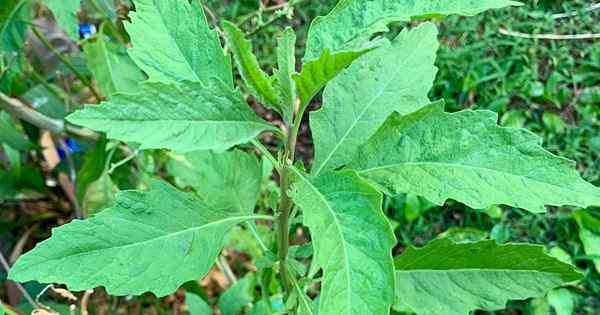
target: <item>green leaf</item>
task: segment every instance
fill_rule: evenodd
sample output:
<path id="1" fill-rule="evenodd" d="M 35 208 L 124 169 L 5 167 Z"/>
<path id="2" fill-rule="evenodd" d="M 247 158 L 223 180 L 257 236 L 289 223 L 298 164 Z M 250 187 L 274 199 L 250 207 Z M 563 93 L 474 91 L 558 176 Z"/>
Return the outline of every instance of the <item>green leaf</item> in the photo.
<path id="1" fill-rule="evenodd" d="M 283 112 L 280 103 L 278 91 L 274 87 L 271 78 L 261 69 L 257 59 L 252 50 L 252 45 L 251 41 L 247 39 L 242 31 L 234 24 L 225 20 L 222 25 L 228 44 L 232 52 L 238 69 L 246 85 L 252 94 L 262 104 L 281 113 Z"/>
<path id="2" fill-rule="evenodd" d="M 213 312 L 210 306 L 198 295 L 186 292 L 185 295 L 185 301 L 188 311 L 192 315 L 212 315 Z"/>
<path id="3" fill-rule="evenodd" d="M 42 0 L 46 5 L 52 12 L 57 22 L 69 37 L 72 40 L 76 42 L 79 40 L 79 26 L 78 13 L 80 10 L 81 4 L 81 0 Z"/>
<path id="4" fill-rule="evenodd" d="M 96 213 L 104 209 L 114 206 L 116 201 L 115 194 L 115 186 L 107 173 L 104 173 L 95 181 L 89 184 L 82 199 L 82 206 L 84 213 L 88 216 Z"/>
<path id="5" fill-rule="evenodd" d="M 280 94 L 279 98 L 280 102 L 279 107 L 285 122 L 289 125 L 291 125 L 293 118 L 296 101 L 296 83 L 292 77 L 296 74 L 295 69 L 296 62 L 295 53 L 296 35 L 291 27 L 287 27 L 284 31 L 282 36 L 277 39 L 278 44 L 277 55 L 278 69 L 275 70 L 276 83 Z"/>
<path id="6" fill-rule="evenodd" d="M 31 14 L 32 4 L 31 0 L 4 0 L 2 5 L 0 8 L 0 50 L 5 58 L 11 58 L 7 54 L 19 51 L 24 45 L 26 38 L 26 31 L 28 27 L 28 23 L 31 18 Z"/>
<path id="7" fill-rule="evenodd" d="M 73 291 L 81 291 L 104 285 L 110 295 L 138 295 L 149 291 L 160 297 L 173 293 L 179 286 L 187 281 L 203 277 L 211 267 L 222 249 L 224 237 L 230 228 L 241 222 L 266 217 L 250 215 L 233 215 L 229 212 L 210 208 L 192 194 L 180 192 L 164 182 L 153 181 L 149 192 L 125 191 L 117 194 L 117 205 L 85 220 L 76 220 L 53 230 L 53 235 L 50 239 L 38 244 L 33 250 L 20 257 L 9 273 L 10 279 L 22 282 L 35 280 L 42 283 L 64 283 Z"/>
<path id="8" fill-rule="evenodd" d="M 437 41 L 437 30 L 434 24 L 426 23 L 410 31 L 404 30 L 391 43 L 368 54 L 356 61 L 327 85 L 323 95 L 323 108 L 311 114 L 310 125 L 314 136 L 315 150 L 315 158 L 312 173 L 317 175 L 324 171 L 331 170 L 350 162 L 357 149 L 372 136 L 392 112 L 396 111 L 402 114 L 408 114 L 430 103 L 427 96 L 438 69 L 434 65 L 437 49 L 439 45 Z"/>
<path id="9" fill-rule="evenodd" d="M 5 93 L 9 93 L 14 82 L 14 78 L 22 72 L 23 62 L 24 59 L 20 52 L 26 41 L 26 31 L 31 20 L 33 0 L 4 0 L 0 6 L 0 70 L 5 71 L 4 73 L 0 72 L 0 87 Z"/>
<path id="10" fill-rule="evenodd" d="M 303 66 L 300 74 L 295 74 L 294 77 L 300 99 L 300 108 L 305 108 L 316 94 L 331 80 L 337 76 L 340 72 L 346 68 L 355 60 L 374 48 L 365 48 L 367 49 L 352 51 L 341 51 L 333 54 L 327 49 L 321 54 L 320 58 L 306 62 Z"/>
<path id="11" fill-rule="evenodd" d="M 77 197 L 79 201 L 83 201 L 85 195 L 89 185 L 99 179 L 105 171 L 105 167 L 107 163 L 108 154 L 107 149 L 107 141 L 105 137 L 101 137 L 96 143 L 95 146 L 84 155 L 82 164 L 77 173 L 76 189 L 77 193 Z"/>
<path id="12" fill-rule="evenodd" d="M 210 28 L 199 1 L 193 1 L 190 5 L 188 1 L 170 0 L 135 0 L 136 11 L 129 14 L 132 23 L 124 25 L 130 36 L 133 47 L 129 49 L 130 56 L 143 71 L 149 76 L 150 80 L 162 81 L 171 80 L 177 81 L 181 80 L 200 81 L 207 84 L 210 78 L 217 78 L 227 85 L 233 87 L 231 62 L 222 49 L 218 34 Z"/>
<path id="13" fill-rule="evenodd" d="M 549 304 L 553 307 L 557 315 L 572 315 L 574 311 L 575 307 L 575 303 L 574 296 L 568 289 L 564 288 L 558 288 L 560 289 L 555 289 L 549 292 L 547 296 L 547 300 Z"/>
<path id="14" fill-rule="evenodd" d="M 574 162 L 558 157 L 543 149 L 539 137 L 524 129 L 505 128 L 497 126 L 497 114 L 489 111 L 465 111 L 452 114 L 444 112 L 443 102 L 437 102 L 407 116 L 393 115 L 359 152 L 352 163 L 347 166 L 357 170 L 362 176 L 374 182 L 389 193 L 410 193 L 420 195 L 441 206 L 449 197 L 477 210 L 496 204 L 503 204 L 521 208 L 534 212 L 545 212 L 545 205 L 568 205 L 584 207 L 600 204 L 600 189 L 582 180 L 576 170 Z"/>
<path id="15" fill-rule="evenodd" d="M 249 275 L 241 279 L 224 292 L 222 296 L 219 298 L 218 305 L 222 315 L 237 315 L 243 310 L 245 306 L 253 302 L 254 280 L 251 273 Z"/>
<path id="16" fill-rule="evenodd" d="M 235 145 L 247 142 L 256 137 L 261 131 L 273 128 L 255 114 L 248 105 L 239 91 L 231 89 L 221 82 L 215 80 L 206 85 L 199 82 L 184 81 L 177 83 L 146 82 L 140 85 L 138 93 L 132 94 L 116 94 L 100 105 L 87 105 L 84 110 L 73 113 L 67 119 L 71 122 L 99 131 L 106 132 L 109 138 L 140 143 L 142 149 L 157 149 L 164 148 L 182 152 L 188 152 L 198 150 L 225 150 Z"/>
<path id="17" fill-rule="evenodd" d="M 584 251 L 587 255 L 597 258 L 592 259 L 593 264 L 597 271 L 600 272 L 600 219 L 593 216 L 588 212 L 584 210 L 581 210 L 576 212 L 574 216 L 579 226 L 579 239 L 583 245 Z"/>
<path id="18" fill-rule="evenodd" d="M 260 194 L 261 182 L 261 167 L 255 155 L 237 150 L 220 153 L 208 151 L 189 152 L 182 156 L 175 156 L 167 163 L 168 172 L 175 177 L 178 186 L 185 187 L 192 187 L 212 208 L 226 209 L 239 213 L 253 212 Z"/>
<path id="19" fill-rule="evenodd" d="M 103 94 L 108 96 L 120 92 L 135 92 L 138 88 L 138 84 L 145 79 L 145 76 L 131 59 L 124 48 L 117 44 L 110 42 L 109 39 L 103 36 L 98 36 L 94 42 L 88 41 L 84 44 L 83 49 L 86 56 L 87 64 L 94 76 L 99 87 Z"/>
<path id="20" fill-rule="evenodd" d="M 546 295 L 547 291 L 561 284 L 577 280 L 582 277 L 573 267 L 544 254 L 542 246 L 522 244 L 499 245 L 492 241 L 484 241 L 473 243 L 456 244 L 446 238 L 432 241 L 422 249 L 410 248 L 395 260 L 396 270 L 396 291 L 399 299 L 418 314 L 435 315 L 467 315 L 474 310 L 502 310 L 508 300 L 519 300 Z"/>
<path id="21" fill-rule="evenodd" d="M 459 15 L 472 16 L 489 9 L 494 9 L 519 4 L 518 2 L 506 0 L 374 0 L 370 1 L 354 0 L 343 0 L 326 16 L 317 17 L 311 24 L 307 40 L 307 47 L 304 61 L 316 60 L 324 50 L 328 49 L 332 52 L 355 48 L 367 41 L 375 33 L 388 31 L 387 25 L 394 22 L 406 22 L 416 19 L 438 16 Z"/>
<path id="22" fill-rule="evenodd" d="M 293 188 L 293 200 L 303 210 L 304 224 L 309 228 L 315 251 L 313 259 L 312 274 L 322 267 L 323 273 L 318 314 L 322 315 L 339 314 L 387 314 L 393 302 L 394 290 L 393 263 L 390 251 L 396 242 L 390 226 L 381 209 L 382 203 L 382 196 L 352 171 L 325 174 L 311 181 L 295 168 L 296 181 Z"/>
<path id="23" fill-rule="evenodd" d="M 4 315 L 5 314 L 5 310 L 2 302 L 0 300 L 0 315 Z"/>
<path id="24" fill-rule="evenodd" d="M 0 143 L 5 143 L 13 149 L 21 151 L 25 151 L 31 149 L 34 145 L 25 135 L 24 133 L 18 130 L 13 120 L 9 114 L 5 112 L 0 112 Z"/>

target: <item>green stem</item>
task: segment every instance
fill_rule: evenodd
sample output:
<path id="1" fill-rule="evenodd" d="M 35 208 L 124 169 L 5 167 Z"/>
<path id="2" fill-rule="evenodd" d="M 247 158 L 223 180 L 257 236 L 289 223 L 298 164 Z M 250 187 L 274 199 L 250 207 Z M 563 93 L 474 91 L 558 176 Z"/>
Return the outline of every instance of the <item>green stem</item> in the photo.
<path id="1" fill-rule="evenodd" d="M 102 99 L 101 95 L 97 92 L 95 88 L 92 84 L 90 80 L 89 80 L 80 72 L 76 68 L 69 60 L 50 43 L 47 39 L 37 28 L 34 24 L 31 24 L 31 28 L 36 37 L 41 41 L 44 46 L 57 56 L 64 65 L 85 85 L 89 88 L 91 92 L 98 101 Z"/>

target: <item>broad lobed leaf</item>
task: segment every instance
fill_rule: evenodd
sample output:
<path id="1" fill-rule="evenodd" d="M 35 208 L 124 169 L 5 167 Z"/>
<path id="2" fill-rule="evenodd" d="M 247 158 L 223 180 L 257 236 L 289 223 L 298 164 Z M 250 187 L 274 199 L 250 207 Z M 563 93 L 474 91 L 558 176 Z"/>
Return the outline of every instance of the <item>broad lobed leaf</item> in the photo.
<path id="1" fill-rule="evenodd" d="M 507 0 L 374 0 L 370 1 L 356 0 L 341 0 L 333 10 L 326 16 L 317 17 L 312 23 L 308 35 L 306 53 L 304 59 L 308 61 L 318 59 L 324 50 L 329 50 L 331 53 L 347 49 L 355 49 L 367 41 L 375 33 L 387 31 L 387 24 L 394 22 L 406 22 L 422 17 L 460 15 L 472 16 L 487 10 L 500 8 L 512 5 L 518 5 L 518 2 Z"/>
<path id="2" fill-rule="evenodd" d="M 393 302 L 394 290 L 393 263 L 390 251 L 396 242 L 390 226 L 381 209 L 382 203 L 382 195 L 370 186 L 353 171 L 345 171 L 337 173 L 328 173 L 311 180 L 294 168 L 296 178 L 292 194 L 294 202 L 303 210 L 304 223 L 310 230 L 315 251 L 311 270 L 323 269 L 323 276 L 319 300 L 318 315 L 347 314 L 387 314 Z"/>
<path id="3" fill-rule="evenodd" d="M 53 230 L 53 236 L 22 256 L 12 268 L 9 275 L 10 279 L 22 282 L 34 280 L 46 283 L 65 283 L 73 292 L 104 286 L 110 295 L 138 295 L 149 291 L 161 297 L 173 293 L 179 286 L 188 281 L 201 278 L 207 273 L 222 249 L 224 237 L 231 227 L 242 222 L 265 217 L 252 215 L 251 211 L 244 214 L 233 214 L 226 210 L 213 209 L 190 193 L 184 193 L 161 181 L 152 181 L 149 192 L 127 191 L 117 194 L 117 205 L 85 220 L 76 220 Z"/>
<path id="4" fill-rule="evenodd" d="M 395 259 L 397 299 L 420 315 L 468 315 L 471 310 L 502 310 L 508 300 L 519 300 L 542 296 L 551 289 L 562 284 L 583 278 L 572 266 L 561 262 L 545 254 L 542 246 L 523 244 L 498 245 L 493 241 L 457 244 L 447 239 L 438 239 L 419 249 L 409 248 L 400 256 Z"/>
<path id="5" fill-rule="evenodd" d="M 415 111 L 430 103 L 427 95 L 432 86 L 437 70 L 434 64 L 437 49 L 439 45 L 437 41 L 437 29 L 433 23 L 425 23 L 413 29 L 402 31 L 391 43 L 363 56 L 357 60 L 328 84 L 324 91 L 322 109 L 310 114 L 310 123 L 315 145 L 315 157 L 312 174 L 316 175 L 336 168 L 350 162 L 359 146 L 365 143 L 394 111 L 405 114 Z"/>
<path id="6" fill-rule="evenodd" d="M 182 152 L 188 152 L 198 150 L 225 150 L 235 145 L 245 143 L 256 137 L 262 131 L 274 128 L 258 117 L 247 104 L 240 92 L 229 88 L 222 82 L 214 80 L 205 85 L 199 82 L 184 81 L 176 83 L 146 82 L 140 85 L 138 93 L 132 94 L 116 94 L 100 105 L 88 105 L 82 110 L 68 116 L 68 121 L 99 131 L 106 132 L 109 138 L 140 143 L 142 149 L 155 149 L 164 148 Z"/>
<path id="7" fill-rule="evenodd" d="M 220 80 L 228 86 L 233 87 L 233 82 L 231 62 L 222 49 L 218 34 L 209 27 L 202 7 L 199 1 L 192 2 L 175 0 L 135 0 L 136 11 L 129 14 L 132 23 L 125 23 L 125 27 L 131 38 L 132 47 L 129 51 L 130 56 L 143 71 L 153 80 L 157 81 L 182 80 L 199 81 L 207 84 L 209 80 L 215 78 Z"/>
<path id="8" fill-rule="evenodd" d="M 475 209 L 482 209 L 499 203 L 522 208 L 534 212 L 545 212 L 545 205 L 561 206 L 566 205 L 585 207 L 600 204 L 600 189 L 584 181 L 576 171 L 574 162 L 554 155 L 542 148 L 540 138 L 525 129 L 504 128 L 497 125 L 497 114 L 489 111 L 465 111 L 453 114 L 445 113 L 443 102 L 436 102 L 415 113 L 404 116 L 397 114 L 391 116 L 383 127 L 360 150 L 348 167 L 358 170 L 360 174 L 390 193 L 408 193 L 420 195 L 440 205 L 450 198 L 461 202 Z"/>
<path id="9" fill-rule="evenodd" d="M 228 44 L 232 52 L 238 69 L 251 94 L 257 98 L 260 103 L 281 113 L 283 112 L 281 106 L 278 92 L 274 87 L 272 80 L 261 68 L 256 57 L 252 51 L 252 43 L 246 38 L 244 33 L 233 23 L 226 21 L 222 24 L 226 36 Z"/>

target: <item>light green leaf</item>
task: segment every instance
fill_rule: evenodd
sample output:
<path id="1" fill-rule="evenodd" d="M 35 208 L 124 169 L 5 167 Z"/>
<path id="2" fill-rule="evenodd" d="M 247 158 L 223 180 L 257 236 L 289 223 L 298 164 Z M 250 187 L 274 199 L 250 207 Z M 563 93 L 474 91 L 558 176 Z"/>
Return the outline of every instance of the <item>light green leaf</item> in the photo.
<path id="1" fill-rule="evenodd" d="M 4 307 L 2 302 L 0 300 L 0 315 L 4 315 L 5 313 Z"/>
<path id="2" fill-rule="evenodd" d="M 295 300 L 297 307 L 298 315 L 316 315 L 316 310 L 315 312 L 316 307 L 314 303 L 310 299 L 303 288 L 300 285 L 296 279 L 292 279 L 292 283 L 294 290 L 291 296 L 297 300 Z"/>
<path id="3" fill-rule="evenodd" d="M 390 251 L 396 242 L 390 226 L 381 209 L 382 203 L 382 196 L 352 171 L 325 174 L 311 181 L 295 168 L 296 180 L 293 189 L 293 201 L 303 210 L 304 224 L 309 228 L 315 252 L 311 269 L 313 273 L 322 267 L 323 273 L 318 314 L 322 315 L 339 314 L 387 314 L 393 302 L 394 290 L 393 263 Z"/>
<path id="4" fill-rule="evenodd" d="M 104 173 L 95 181 L 86 186 L 82 202 L 82 207 L 85 214 L 88 215 L 94 214 L 104 209 L 114 206 L 116 201 L 115 194 L 117 190 L 110 177 L 107 173 Z"/>
<path id="5" fill-rule="evenodd" d="M 182 152 L 188 152 L 198 150 L 225 150 L 235 145 L 247 142 L 255 138 L 261 131 L 273 128 L 255 114 L 248 105 L 239 91 L 232 90 L 220 81 L 214 80 L 205 85 L 199 82 L 184 81 L 176 83 L 147 82 L 140 85 L 138 93 L 132 94 L 116 94 L 100 105 L 87 105 L 84 110 L 73 113 L 67 119 L 71 122 L 99 131 L 106 132 L 109 138 L 141 143 L 140 149 L 155 149 L 164 148 Z"/>
<path id="6" fill-rule="evenodd" d="M 300 73 L 294 75 L 300 101 L 300 107 L 305 108 L 316 94 L 331 80 L 337 76 L 340 72 L 346 68 L 355 60 L 374 48 L 365 48 L 367 49 L 352 51 L 342 51 L 332 54 L 328 49 L 324 51 L 318 59 L 309 61 L 304 64 Z"/>
<path id="7" fill-rule="evenodd" d="M 150 80 L 164 81 L 169 80 L 181 80 L 200 81 L 207 84 L 210 78 L 217 78 L 227 85 L 233 87 L 232 69 L 229 58 L 224 54 L 218 34 L 210 28 L 199 1 L 192 2 L 175 0 L 135 0 L 136 11 L 129 14 L 132 24 L 125 23 L 125 27 L 131 38 L 133 48 L 129 48 L 129 54 L 139 67 L 149 76 Z"/>
<path id="8" fill-rule="evenodd" d="M 109 39 L 103 36 L 98 36 L 94 42 L 88 41 L 84 44 L 83 48 L 86 58 L 88 67 L 92 72 L 100 89 L 104 95 L 108 96 L 120 92 L 133 92 L 137 91 L 139 83 L 145 79 L 144 75 L 128 55 L 125 48 L 109 41 Z"/>
<path id="9" fill-rule="evenodd" d="M 393 115 L 379 131 L 360 150 L 355 159 L 348 167 L 358 170 L 362 176 L 376 183 L 383 189 L 391 193 L 410 193 L 420 195 L 441 206 L 449 198 L 459 201 L 475 209 L 482 209 L 498 203 L 521 208 L 534 212 L 545 212 L 545 205 L 568 205 L 584 207 L 600 204 L 600 189 L 584 181 L 576 171 L 574 162 L 558 157 L 543 149 L 540 138 L 525 129 L 504 128 L 497 125 L 497 114 L 489 111 L 465 111 L 452 114 L 444 112 L 443 102 L 437 102 L 407 116 Z"/>
<path id="10" fill-rule="evenodd" d="M 254 209 L 260 194 L 261 182 L 261 167 L 255 155 L 237 150 L 220 153 L 216 153 L 209 151 L 202 151 L 190 152 L 180 156 L 173 155 L 167 166 L 170 174 L 174 176 L 178 185 L 182 187 L 192 187 L 212 208 L 226 209 L 239 213 L 245 213 L 250 212 Z"/>
<path id="11" fill-rule="evenodd" d="M 579 236 L 580 240 L 583 245 L 585 253 L 590 256 L 595 257 L 592 261 L 597 271 L 600 272 L 600 220 L 585 210 L 581 210 L 576 212 L 574 216 L 579 226 Z"/>
<path id="12" fill-rule="evenodd" d="M 10 279 L 22 282 L 35 280 L 42 283 L 64 283 L 73 291 L 80 291 L 104 285 L 110 295 L 138 295 L 149 291 L 160 297 L 173 293 L 179 286 L 187 281 L 203 277 L 211 267 L 222 249 L 224 238 L 229 229 L 239 223 L 265 217 L 251 215 L 233 215 L 227 211 L 210 208 L 192 194 L 180 192 L 164 182 L 152 181 L 150 192 L 127 191 L 117 194 L 117 206 L 105 210 L 86 220 L 76 220 L 53 230 L 53 235 L 50 239 L 38 244 L 33 250 L 20 257 L 9 273 Z"/>
<path id="13" fill-rule="evenodd" d="M 213 312 L 210 306 L 200 297 L 198 295 L 186 292 L 185 295 L 185 301 L 188 311 L 192 315 L 212 315 Z"/>
<path id="14" fill-rule="evenodd" d="M 558 288 L 560 289 L 555 289 L 549 292 L 547 296 L 547 300 L 549 304 L 553 307 L 557 315 L 572 315 L 574 311 L 575 307 L 575 302 L 573 294 L 569 290 L 565 288 Z"/>
<path id="15" fill-rule="evenodd" d="M 222 296 L 219 298 L 218 305 L 222 315 L 237 315 L 243 310 L 246 305 L 252 303 L 253 299 L 252 293 L 254 289 L 254 280 L 251 273 L 249 275 L 241 279 L 224 292 Z"/>
<path id="16" fill-rule="evenodd" d="M 375 0 L 371 1 L 353 0 L 341 0 L 333 10 L 326 16 L 317 17 L 311 24 L 308 36 L 305 61 L 318 59 L 322 52 L 328 49 L 332 52 L 355 48 L 365 42 L 375 33 L 388 31 L 387 25 L 393 22 L 406 22 L 416 19 L 452 15 L 463 15 L 470 16 L 478 14 L 486 10 L 500 8 L 520 3 L 507 0 Z"/>
<path id="17" fill-rule="evenodd" d="M 5 58 L 11 58 L 10 53 L 17 52 L 21 49 L 26 39 L 26 31 L 28 27 L 28 23 L 31 17 L 32 1 L 30 0 L 4 0 L 2 6 L 0 6 L 0 51 Z"/>
<path id="18" fill-rule="evenodd" d="M 292 28 L 288 27 L 284 31 L 282 36 L 277 39 L 278 44 L 277 55 L 278 69 L 275 70 L 276 83 L 280 94 L 279 100 L 280 102 L 279 107 L 285 122 L 290 126 L 293 118 L 296 101 L 296 84 L 292 77 L 292 76 L 296 74 L 295 69 L 296 62 L 295 53 L 296 36 Z"/>
<path id="19" fill-rule="evenodd" d="M 57 22 L 69 37 L 69 38 L 75 42 L 79 40 L 79 27 L 78 12 L 80 11 L 81 1 L 79 0 L 42 0 L 46 5 L 52 12 Z"/>
<path id="20" fill-rule="evenodd" d="M 222 25 L 224 31 L 227 39 L 228 45 L 232 52 L 238 69 L 246 85 L 252 94 L 257 98 L 260 103 L 281 113 L 279 95 L 277 91 L 274 87 L 271 78 L 261 69 L 257 59 L 252 50 L 252 45 L 251 41 L 247 39 L 242 31 L 233 23 L 225 21 Z"/>
<path id="21" fill-rule="evenodd" d="M 5 112 L 0 112 L 0 144 L 4 143 L 16 150 L 24 151 L 32 148 L 34 144 L 24 135 L 24 133 L 17 129 L 15 123 L 9 114 Z"/>
<path id="22" fill-rule="evenodd" d="M 522 244 L 499 245 L 492 241 L 484 241 L 473 243 L 456 244 L 446 238 L 432 241 L 422 249 L 410 248 L 395 260 L 396 270 L 396 291 L 399 299 L 418 314 L 429 315 L 467 315 L 474 310 L 502 310 L 508 300 L 519 300 L 546 295 L 547 291 L 561 284 L 577 280 L 582 277 L 573 267 L 544 254 L 542 246 Z"/>
<path id="23" fill-rule="evenodd" d="M 323 108 L 311 114 L 310 125 L 314 136 L 315 150 L 315 158 L 312 173 L 317 175 L 324 171 L 331 170 L 350 162 L 357 149 L 372 136 L 392 112 L 396 111 L 402 114 L 407 114 L 417 110 L 429 103 L 427 95 L 432 86 L 437 70 L 434 64 L 437 49 L 439 45 L 437 41 L 437 30 L 434 24 L 427 23 L 409 31 L 404 29 L 391 44 L 380 48 L 360 58 L 328 84 L 323 95 Z"/>

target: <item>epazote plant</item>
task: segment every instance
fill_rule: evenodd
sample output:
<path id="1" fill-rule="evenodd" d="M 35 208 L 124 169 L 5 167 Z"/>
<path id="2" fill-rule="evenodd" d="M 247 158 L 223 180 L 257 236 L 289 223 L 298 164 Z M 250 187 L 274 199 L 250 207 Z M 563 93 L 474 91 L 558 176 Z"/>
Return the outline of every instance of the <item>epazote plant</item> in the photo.
<path id="1" fill-rule="evenodd" d="M 281 114 L 285 125 L 282 130 L 258 117 L 235 86 L 232 66 L 216 31 L 210 29 L 198 1 L 158 0 L 135 0 L 136 10 L 126 28 L 131 38 L 130 58 L 150 77 L 131 92 L 113 94 L 99 106 L 90 105 L 68 117 L 71 122 L 105 133 L 111 138 L 140 144 L 142 149 L 167 149 L 183 154 L 190 170 L 200 172 L 193 184 L 195 192 L 183 192 L 162 181 L 154 181 L 148 191 L 126 191 L 118 194 L 116 205 L 86 220 L 77 220 L 54 230 L 52 237 L 21 257 L 10 271 L 11 280 L 64 284 L 76 291 L 102 286 L 112 295 L 127 295 L 151 292 L 159 296 L 169 295 L 184 283 L 205 276 L 223 249 L 225 236 L 232 227 L 245 222 L 252 229 L 258 220 L 269 222 L 278 242 L 267 257 L 275 257 L 264 268 L 277 271 L 288 314 L 389 314 L 393 305 L 406 307 L 418 314 L 467 314 L 474 309 L 498 310 L 509 300 L 541 296 L 554 287 L 581 278 L 575 268 L 544 254 L 542 247 L 525 244 L 499 245 L 492 241 L 457 243 L 447 239 L 434 240 L 422 249 L 410 248 L 394 259 L 391 252 L 396 240 L 382 209 L 382 194 L 412 193 L 441 205 L 450 198 L 477 209 L 502 204 L 542 213 L 546 205 L 587 207 L 600 204 L 600 190 L 580 178 L 573 163 L 543 150 L 539 138 L 526 130 L 498 127 L 496 114 L 488 111 L 444 112 L 444 101 L 431 102 L 427 96 L 437 71 L 434 63 L 438 46 L 436 25 L 428 22 L 406 29 L 392 39 L 374 34 L 386 34 L 388 24 L 456 14 L 468 16 L 518 3 L 506 0 L 342 0 L 329 15 L 317 18 L 310 28 L 301 72 L 295 73 L 295 34 L 290 27 L 281 32 L 277 49 L 277 68 L 271 77 L 261 70 L 247 38 L 233 23 L 222 22 L 227 45 L 246 87 L 259 103 Z M 251 142 L 277 169 L 282 196 L 273 215 L 255 213 L 262 173 L 256 156 L 237 147 Z M 316 154 L 309 172 L 294 159 L 299 126 L 310 100 L 324 87 L 322 108 L 309 116 Z M 301 222 L 310 233 L 313 252 L 309 270 L 304 270 L 289 242 L 290 221 Z M 275 156 L 256 139 L 262 132 L 274 132 L 285 145 Z M 306 294 L 306 288 L 320 281 L 317 299 Z"/>

